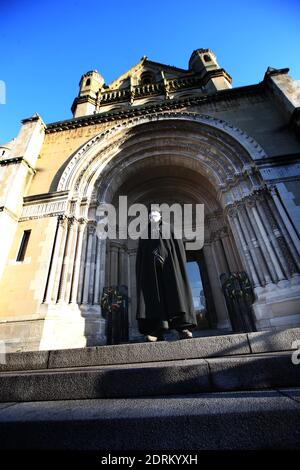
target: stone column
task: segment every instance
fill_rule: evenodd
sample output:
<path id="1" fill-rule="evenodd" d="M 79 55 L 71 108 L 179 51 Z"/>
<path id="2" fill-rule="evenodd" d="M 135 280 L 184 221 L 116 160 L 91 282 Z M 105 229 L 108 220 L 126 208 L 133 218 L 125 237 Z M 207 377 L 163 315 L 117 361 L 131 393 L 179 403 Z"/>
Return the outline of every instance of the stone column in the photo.
<path id="1" fill-rule="evenodd" d="M 67 302 L 71 302 L 71 292 L 73 277 L 74 268 L 76 253 L 77 244 L 78 236 L 79 224 L 77 220 L 74 220 L 71 229 L 73 233 L 72 238 L 70 250 L 69 257 L 67 265 L 67 277 L 66 284 L 65 301 Z"/>
<path id="2" fill-rule="evenodd" d="M 88 233 L 87 224 L 87 220 L 83 225 L 83 232 L 82 249 L 81 258 L 80 256 L 79 263 L 80 263 L 79 270 L 78 290 L 77 295 L 77 302 L 78 304 L 82 304 L 83 296 L 84 285 L 85 265 L 87 251 Z"/>
<path id="3" fill-rule="evenodd" d="M 270 248 L 270 244 L 268 238 L 262 229 L 260 221 L 257 215 L 255 204 L 255 199 L 246 202 L 245 209 L 248 215 L 248 219 L 250 223 L 253 230 L 253 237 L 255 237 L 256 243 L 259 251 L 258 258 L 260 265 L 261 272 L 263 276 L 264 282 L 266 284 L 273 284 L 273 280 L 277 279 L 278 274 L 274 268 L 273 259 L 273 252 Z"/>
<path id="4" fill-rule="evenodd" d="M 100 302 L 103 291 L 103 289 L 106 284 L 105 276 L 106 276 L 105 268 L 106 266 L 106 255 L 107 241 L 108 240 L 104 239 L 103 240 L 99 239 L 98 241 L 99 249 L 99 265 L 97 265 L 97 268 L 96 273 L 98 273 L 96 276 L 96 281 L 95 292 L 94 303 L 98 303 Z"/>
<path id="5" fill-rule="evenodd" d="M 281 266 L 285 266 L 285 262 L 280 255 L 280 251 L 278 246 L 273 236 L 271 227 L 268 222 L 268 218 L 261 205 L 260 201 L 257 201 L 257 206 L 252 205 L 252 211 L 253 215 L 263 239 L 266 250 L 268 252 L 271 262 L 270 264 L 272 265 L 276 273 L 278 281 L 283 280 L 288 274 L 287 270 L 284 274 Z M 274 249 L 270 241 L 273 237 L 273 245 L 275 241 L 275 246 Z M 281 258 L 281 264 L 280 266 L 279 260 Z"/>
<path id="6" fill-rule="evenodd" d="M 300 255 L 295 246 L 288 230 L 270 195 L 268 195 L 262 203 L 262 205 L 265 211 L 267 216 L 268 222 L 275 237 L 279 251 L 281 255 L 285 262 L 285 268 L 290 276 L 298 275 L 300 271 Z"/>
<path id="7" fill-rule="evenodd" d="M 97 246 L 97 242 L 98 238 L 96 232 L 96 228 L 93 233 L 92 242 L 92 248 L 90 262 L 90 270 L 89 289 L 89 293 L 88 297 L 89 299 L 88 303 L 93 305 L 94 301 L 94 292 L 95 286 L 96 266 Z"/>
<path id="8" fill-rule="evenodd" d="M 118 250 L 119 252 L 118 244 L 114 242 L 111 242 L 110 247 L 110 285 L 114 285 L 118 284 Z"/>
<path id="9" fill-rule="evenodd" d="M 136 261 L 136 255 L 137 251 L 133 248 L 128 250 L 129 262 L 129 280 L 128 284 L 129 290 L 129 296 L 130 300 L 129 305 L 129 320 L 130 336 L 133 338 L 141 336 L 138 330 L 138 325 L 136 317 L 137 298 L 136 295 L 137 294 L 136 289 L 136 271 L 135 267 Z"/>
<path id="10" fill-rule="evenodd" d="M 60 250 L 61 252 L 63 242 L 63 238 L 65 234 L 65 224 L 64 220 L 66 220 L 61 216 L 59 216 L 57 222 L 57 229 L 54 248 L 51 263 L 49 270 L 49 275 L 46 290 L 45 296 L 44 303 L 50 304 L 52 301 L 56 301 L 56 296 L 54 296 L 54 287 L 55 279 L 57 276 L 57 271 L 59 268 L 58 264 L 59 260 Z"/>
<path id="11" fill-rule="evenodd" d="M 288 280 L 291 276 L 297 276 L 299 272 L 297 264 L 297 257 L 300 259 L 294 247 L 285 227 L 275 206 L 271 200 L 270 194 L 265 191 L 259 193 L 246 198 L 245 201 L 238 204 L 236 213 L 230 218 L 242 245 L 246 261 L 255 287 L 259 285 L 263 286 L 275 283 Z"/>
<path id="12" fill-rule="evenodd" d="M 237 210 L 237 214 L 243 236 L 246 242 L 248 249 L 252 262 L 258 285 L 263 286 L 265 283 L 265 281 L 262 269 L 262 264 L 263 262 L 261 254 L 259 250 L 257 239 L 255 236 L 249 223 L 248 217 L 245 208 L 244 204 L 239 204 Z"/>
<path id="13" fill-rule="evenodd" d="M 59 238 L 60 238 L 58 254 L 53 285 L 53 288 L 51 298 L 56 303 L 58 299 L 58 293 L 60 285 L 60 282 L 62 271 L 65 248 L 68 232 L 68 220 L 65 216 L 64 218 L 60 219 L 59 224 L 60 224 L 59 231 L 61 232 Z"/>
<path id="14" fill-rule="evenodd" d="M 203 247 L 203 251 L 207 268 L 210 283 L 213 294 L 213 298 L 214 300 L 216 313 L 218 321 L 218 328 L 226 328 L 230 327 L 230 323 L 227 312 L 227 309 L 224 296 L 222 290 L 220 281 L 217 269 L 215 263 L 212 251 L 211 244 L 205 243 Z"/>
<path id="15" fill-rule="evenodd" d="M 230 272 L 238 272 L 239 270 L 239 266 L 236 258 L 236 254 L 233 249 L 231 241 L 229 237 L 228 233 L 224 232 L 222 237 L 222 234 L 221 236 L 221 240 L 223 247 L 225 253 L 226 259 L 229 269 Z"/>
<path id="16" fill-rule="evenodd" d="M 243 265 L 240 251 L 238 250 L 237 245 L 232 233 L 229 236 L 229 240 L 232 251 L 233 252 L 236 263 L 239 272 L 243 270 Z"/>
<path id="17" fill-rule="evenodd" d="M 119 284 L 123 284 L 128 286 L 128 255 L 126 251 L 125 246 L 121 246 L 119 250 Z"/>
<path id="18" fill-rule="evenodd" d="M 260 287 L 260 282 L 257 275 L 252 259 L 248 246 L 241 227 L 236 207 L 232 208 L 228 211 L 228 216 L 231 227 L 233 232 L 235 236 L 236 242 L 240 247 L 241 256 L 243 257 L 246 270 L 250 277 L 253 283 L 254 288 Z"/>
<path id="19" fill-rule="evenodd" d="M 98 306 L 100 302 L 100 287 L 101 267 L 101 262 L 103 257 L 105 253 L 103 255 L 103 245 L 105 249 L 105 240 L 101 240 L 100 238 L 96 237 L 96 260 L 95 273 L 94 294 L 94 299 L 93 303 Z M 103 288 L 103 283 L 102 286 Z"/>
<path id="20" fill-rule="evenodd" d="M 58 297 L 58 302 L 64 302 L 70 300 L 66 298 L 68 285 L 70 282 L 70 270 L 73 265 L 73 261 L 72 259 L 74 239 L 76 232 L 77 227 L 74 218 L 70 218 L 68 221 L 68 232 L 65 251 L 63 259 L 62 268 L 62 272 L 60 281 L 60 285 Z"/>
<path id="21" fill-rule="evenodd" d="M 83 291 L 82 304 L 86 305 L 87 304 L 89 303 L 89 292 L 90 286 L 91 264 L 91 260 L 93 248 L 93 243 L 95 235 L 96 228 L 94 223 L 89 223 L 87 229 L 88 234 L 87 235 L 87 248 L 85 264 L 85 269 L 83 285 Z"/>
<path id="22" fill-rule="evenodd" d="M 220 238 L 217 238 L 212 241 L 213 252 L 215 261 L 215 263 L 218 268 L 219 275 L 223 273 L 225 273 L 229 271 L 229 266 L 228 266 L 225 254 Z"/>
<path id="23" fill-rule="evenodd" d="M 83 236 L 86 225 L 86 221 L 83 219 L 79 219 L 77 242 L 75 257 L 75 262 L 74 267 L 72 284 L 71 293 L 71 298 L 70 296 L 71 303 L 76 304 L 77 302 L 77 298 L 79 287 L 79 278 L 81 262 L 81 258 L 83 246 Z"/>
<path id="24" fill-rule="evenodd" d="M 110 245 L 111 243 L 109 239 L 106 242 L 106 253 L 105 272 L 105 286 L 109 286 L 110 284 Z"/>
<path id="25" fill-rule="evenodd" d="M 275 188 L 272 187 L 270 197 L 266 200 L 272 212 L 277 223 L 285 237 L 292 254 L 297 263 L 298 268 L 300 268 L 300 241 L 298 235 L 295 230 L 289 219 L 283 206 L 278 196 Z"/>

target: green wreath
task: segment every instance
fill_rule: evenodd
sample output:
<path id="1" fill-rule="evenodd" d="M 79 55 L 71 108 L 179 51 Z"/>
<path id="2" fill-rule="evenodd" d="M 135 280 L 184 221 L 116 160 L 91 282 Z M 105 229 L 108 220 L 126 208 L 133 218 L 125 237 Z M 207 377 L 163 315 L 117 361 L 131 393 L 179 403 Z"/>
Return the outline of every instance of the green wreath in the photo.
<path id="1" fill-rule="evenodd" d="M 228 292 L 230 298 L 234 300 L 240 299 L 243 297 L 251 297 L 252 295 L 252 287 L 250 282 L 248 278 L 244 276 L 242 278 L 242 273 L 234 273 L 230 275 L 230 276 L 225 282 L 223 286 Z M 236 280 L 240 283 L 240 288 L 237 289 L 235 285 Z"/>
<path id="2" fill-rule="evenodd" d="M 126 296 L 124 294 L 120 293 L 118 289 L 114 287 L 103 288 L 103 292 L 101 300 L 101 305 L 102 311 L 106 314 L 117 313 L 120 311 L 123 304 L 124 300 L 126 300 Z"/>

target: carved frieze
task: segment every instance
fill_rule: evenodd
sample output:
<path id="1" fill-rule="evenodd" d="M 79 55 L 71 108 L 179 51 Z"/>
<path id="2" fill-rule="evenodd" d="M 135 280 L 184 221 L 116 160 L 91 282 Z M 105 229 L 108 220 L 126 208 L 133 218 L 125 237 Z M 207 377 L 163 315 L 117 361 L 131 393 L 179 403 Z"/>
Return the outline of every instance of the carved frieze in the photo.
<path id="1" fill-rule="evenodd" d="M 35 219 L 45 217 L 49 217 L 56 216 L 65 212 L 67 207 L 67 200 L 62 200 L 58 201 L 51 201 L 38 203 L 28 204 L 24 205 L 23 208 L 20 219 L 21 221 L 26 220 Z"/>

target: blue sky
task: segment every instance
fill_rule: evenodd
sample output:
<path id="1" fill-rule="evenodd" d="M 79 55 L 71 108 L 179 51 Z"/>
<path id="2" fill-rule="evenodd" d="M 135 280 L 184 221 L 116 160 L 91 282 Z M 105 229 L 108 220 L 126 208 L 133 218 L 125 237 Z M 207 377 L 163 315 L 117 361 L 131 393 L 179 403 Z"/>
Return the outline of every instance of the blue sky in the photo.
<path id="1" fill-rule="evenodd" d="M 83 73 L 92 69 L 98 69 L 108 83 L 131 67 L 144 55 L 155 61 L 186 68 L 192 51 L 197 48 L 210 48 L 216 53 L 219 64 L 233 77 L 233 87 L 252 84 L 261 81 L 268 66 L 280 67 L 290 67 L 290 74 L 300 80 L 300 2 L 295 0 L 210 1 L 194 0 L 154 0 L 150 2 L 139 0 L 88 0 L 84 2 L 77 0 L 0 0 L 0 55 L 1 59 L 0 78 L 6 85 L 6 104 L 0 104 L 0 142 L 5 143 L 17 134 L 21 119 L 30 116 L 37 110 L 46 123 L 70 118 L 72 101 L 78 92 L 78 82 Z"/>
<path id="2" fill-rule="evenodd" d="M 195 309 L 200 309 L 205 307 L 205 305 L 203 305 L 202 300 L 200 297 L 200 293 L 203 289 L 202 281 L 199 269 L 197 262 L 193 261 L 187 263 L 187 270 L 191 287 L 194 306 Z"/>

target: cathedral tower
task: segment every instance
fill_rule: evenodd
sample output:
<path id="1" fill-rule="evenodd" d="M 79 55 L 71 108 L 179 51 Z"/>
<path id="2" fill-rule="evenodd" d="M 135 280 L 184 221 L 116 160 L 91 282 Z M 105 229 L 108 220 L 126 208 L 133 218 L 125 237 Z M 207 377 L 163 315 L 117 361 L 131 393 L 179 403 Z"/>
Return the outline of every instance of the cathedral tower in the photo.
<path id="1" fill-rule="evenodd" d="M 82 75 L 79 85 L 80 90 L 79 91 L 78 97 L 76 97 L 74 101 L 71 109 L 74 117 L 80 117 L 80 116 L 93 114 L 95 110 L 98 92 L 100 91 L 104 84 L 104 80 L 97 70 L 93 70 L 95 71 L 90 71 Z"/>
<path id="2" fill-rule="evenodd" d="M 203 78 L 205 86 L 207 92 L 211 92 L 231 88 L 231 84 L 232 80 L 228 73 L 218 65 L 215 54 L 209 49 L 201 49 L 194 50 L 191 56 L 189 62 L 189 69 L 200 75 Z"/>

